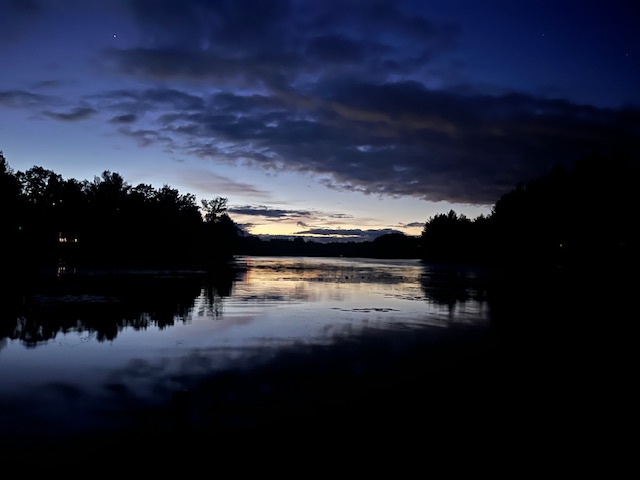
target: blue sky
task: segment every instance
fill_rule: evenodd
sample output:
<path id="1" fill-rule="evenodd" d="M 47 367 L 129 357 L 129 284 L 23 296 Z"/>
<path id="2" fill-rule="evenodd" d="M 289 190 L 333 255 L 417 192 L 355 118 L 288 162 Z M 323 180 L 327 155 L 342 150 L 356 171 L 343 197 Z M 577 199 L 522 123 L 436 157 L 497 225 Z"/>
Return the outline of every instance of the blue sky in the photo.
<path id="1" fill-rule="evenodd" d="M 69 178 L 92 180 L 106 170 L 121 174 L 129 184 L 167 185 L 200 198 L 227 197 L 232 218 L 252 233 L 262 235 L 303 235 L 313 238 L 369 239 L 392 230 L 417 235 L 430 216 L 452 210 L 472 218 L 490 212 L 493 204 L 519 182 L 544 174 L 556 163 L 569 165 L 592 150 L 624 148 L 637 152 L 640 129 L 640 42 L 633 1 L 390 1 L 108 0 L 0 0 L 0 147 L 14 171 L 41 166 Z"/>

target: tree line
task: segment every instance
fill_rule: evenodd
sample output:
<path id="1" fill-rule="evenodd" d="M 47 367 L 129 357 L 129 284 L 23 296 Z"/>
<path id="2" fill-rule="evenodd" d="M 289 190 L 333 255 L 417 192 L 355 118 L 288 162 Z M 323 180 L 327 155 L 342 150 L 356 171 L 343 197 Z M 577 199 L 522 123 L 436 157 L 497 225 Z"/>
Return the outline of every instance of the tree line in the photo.
<path id="1" fill-rule="evenodd" d="M 640 245 L 638 218 L 640 203 L 637 186 L 639 178 L 638 165 L 628 156 L 622 154 L 607 156 L 597 153 L 581 159 L 571 168 L 556 166 L 545 175 L 517 185 L 497 201 L 488 216 L 481 216 L 472 220 L 452 210 L 432 217 L 425 223 L 420 241 L 421 258 L 428 261 L 486 264 L 502 266 L 533 266 L 576 267 L 584 266 L 626 269 L 638 264 Z"/>
<path id="2" fill-rule="evenodd" d="M 193 194 L 181 194 L 166 184 L 159 190 L 147 184 L 129 185 L 119 174 L 106 171 L 91 181 L 66 180 L 52 171 L 36 166 L 24 172 L 13 172 L 0 150 L 0 225 L 7 261 L 22 265 L 39 264 L 66 259 L 76 264 L 192 266 L 204 266 L 230 260 L 235 254 L 332 256 L 388 258 L 415 258 L 430 262 L 516 266 L 520 265 L 571 266 L 586 264 L 614 266 L 637 265 L 640 248 L 637 220 L 640 202 L 637 192 L 638 166 L 628 156 L 595 154 L 582 159 L 569 169 L 558 166 L 542 177 L 518 184 L 495 203 L 490 214 L 471 219 L 452 210 L 428 218 L 420 236 L 391 233 L 367 242 L 340 242 L 320 243 L 299 238 L 288 240 L 265 240 L 243 233 L 227 214 L 227 198 L 219 197 L 197 203 Z"/>
<path id="3" fill-rule="evenodd" d="M 234 254 L 237 226 L 226 213 L 227 199 L 218 197 L 197 204 L 194 194 L 182 194 L 167 185 L 157 189 L 148 184 L 130 185 L 117 173 L 106 171 L 92 180 L 64 179 L 53 171 L 37 166 L 23 172 L 14 172 L 0 151 L 0 230 L 5 248 L 5 263 L 21 266 L 40 266 L 67 261 L 77 266 L 205 266 L 227 260 Z"/>
<path id="4" fill-rule="evenodd" d="M 559 268 L 585 266 L 630 269 L 640 258 L 640 238 L 637 218 L 640 211 L 640 198 L 637 188 L 639 178 L 638 165 L 626 154 L 605 155 L 601 153 L 595 153 L 577 161 L 570 169 L 557 165 L 546 174 L 516 185 L 493 205 L 490 214 L 471 219 L 452 210 L 430 217 L 425 223 L 420 235 L 416 236 L 394 233 L 383 235 L 370 242 L 341 242 L 319 243 L 300 239 L 263 241 L 252 237 L 241 238 L 243 252 L 255 255 L 282 255 L 341 256 L 387 258 L 413 258 L 431 262 L 484 265 L 489 266 L 530 267 L 534 266 Z"/>

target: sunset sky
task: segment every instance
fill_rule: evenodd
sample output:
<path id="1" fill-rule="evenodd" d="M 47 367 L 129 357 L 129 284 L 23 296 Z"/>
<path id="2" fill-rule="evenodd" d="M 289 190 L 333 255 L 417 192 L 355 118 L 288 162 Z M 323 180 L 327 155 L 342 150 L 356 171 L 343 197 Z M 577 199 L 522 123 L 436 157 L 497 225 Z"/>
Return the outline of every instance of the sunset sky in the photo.
<path id="1" fill-rule="evenodd" d="M 556 162 L 569 166 L 580 157 L 598 149 L 637 148 L 640 135 L 640 32 L 636 1 L 517 0 L 390 0 L 0 0 L 0 147 L 14 172 L 40 166 L 68 178 L 92 180 L 106 170 L 121 174 L 128 184 L 167 185 L 201 199 L 227 197 L 230 217 L 252 234 L 363 239 L 394 231 L 417 235 L 429 217 L 452 209 L 471 218 L 489 213 L 494 203 L 518 183 L 546 173 Z"/>

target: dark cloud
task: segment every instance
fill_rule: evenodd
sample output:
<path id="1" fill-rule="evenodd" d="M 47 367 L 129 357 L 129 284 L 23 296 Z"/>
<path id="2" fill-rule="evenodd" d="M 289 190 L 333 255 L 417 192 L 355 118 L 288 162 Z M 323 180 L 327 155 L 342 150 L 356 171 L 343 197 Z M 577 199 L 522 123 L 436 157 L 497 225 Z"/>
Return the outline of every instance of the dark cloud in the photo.
<path id="1" fill-rule="evenodd" d="M 79 107 L 67 112 L 63 112 L 45 111 L 44 114 L 49 117 L 57 120 L 64 121 L 75 121 L 84 120 L 91 117 L 97 113 L 95 109 L 87 107 Z"/>
<path id="2" fill-rule="evenodd" d="M 276 209 L 264 206 L 247 206 L 232 207 L 227 210 L 231 214 L 235 214 L 259 216 L 270 218 L 283 218 L 304 217 L 308 217 L 312 216 L 312 212 L 305 210 L 294 210 Z"/>
<path id="3" fill-rule="evenodd" d="M 120 133 L 137 139 L 141 145 L 155 144 L 178 154 L 262 168 L 272 172 L 290 171 L 311 174 L 330 189 L 380 196 L 409 197 L 462 204 L 491 205 L 518 183 L 544 174 L 556 163 L 571 164 L 578 158 L 599 149 L 637 149 L 640 136 L 640 108 L 604 108 L 519 93 L 502 86 L 476 84 L 470 78 L 452 85 L 450 79 L 459 76 L 458 65 L 443 60 L 456 46 L 460 35 L 455 25 L 444 25 L 419 13 L 419 4 L 410 2 L 341 0 L 324 2 L 249 0 L 182 0 L 130 0 L 125 3 L 137 30 L 130 44 L 123 43 L 104 52 L 115 74 L 130 74 L 136 82 L 151 80 L 153 88 L 113 90 L 77 100 L 78 109 L 68 111 L 68 103 L 53 105 L 52 98 L 21 90 L 0 91 L 0 106 L 46 110 L 46 115 L 59 120 L 81 120 L 105 110 Z M 280 218 L 311 213 L 250 207 L 243 214 Z M 127 126 L 135 120 L 137 128 Z"/>
<path id="4" fill-rule="evenodd" d="M 271 197 L 269 193 L 251 184 L 234 180 L 225 176 L 219 175 L 209 171 L 184 171 L 181 176 L 182 182 L 204 192 L 210 191 L 213 196 L 215 192 L 224 192 L 225 195 L 234 194 L 239 194 L 245 196 L 267 198 Z"/>
<path id="5" fill-rule="evenodd" d="M 538 97 L 465 82 L 439 89 L 427 87 L 427 82 L 447 77 L 446 66 L 436 61 L 458 44 L 457 26 L 441 24 L 418 13 L 418 7 L 410 2 L 376 1 L 305 2 L 229 0 L 214 2 L 191 0 L 182 2 L 134 0 L 127 2 L 144 41 L 129 47 L 108 50 L 107 54 L 117 70 L 142 78 L 197 81 L 192 87 L 207 93 L 207 86 L 216 86 L 208 96 L 180 90 L 150 90 L 143 92 L 111 92 L 110 102 L 122 114 L 158 111 L 156 137 L 170 138 L 170 148 L 205 158 L 223 159 L 273 170 L 313 173 L 330 189 L 382 196 L 407 196 L 436 201 L 489 206 L 518 183 L 545 173 L 556 163 L 568 164 L 595 149 L 636 147 L 640 115 L 638 109 L 615 110 Z"/>
<path id="6" fill-rule="evenodd" d="M 121 134 L 132 138 L 136 140 L 140 146 L 147 146 L 155 144 L 165 145 L 165 149 L 175 150 L 176 146 L 172 138 L 161 133 L 160 131 L 148 129 L 133 129 L 129 127 L 120 127 L 117 131 Z"/>
<path id="7" fill-rule="evenodd" d="M 336 35 L 323 35 L 311 39 L 308 44 L 306 52 L 307 56 L 323 63 L 350 63 L 359 62 L 364 59 L 365 52 L 362 44 L 344 36 Z"/>
<path id="8" fill-rule="evenodd" d="M 199 49 L 221 45 L 228 49 L 232 47 L 243 50 L 259 48 L 265 43 L 273 42 L 273 38 L 281 37 L 290 9 L 290 2 L 286 0 L 218 0 L 214 2 L 207 0 L 184 0 L 179 2 L 168 0 L 130 0 L 128 4 L 133 15 L 153 43 L 161 45 L 181 45 L 188 48 Z"/>
<path id="9" fill-rule="evenodd" d="M 178 110 L 198 110 L 204 108 L 204 101 L 200 96 L 192 95 L 174 89 L 158 88 L 150 88 L 138 93 L 137 100 L 151 105 L 158 105 L 163 106 L 165 105 Z"/>
<path id="10" fill-rule="evenodd" d="M 370 241 L 382 235 L 393 233 L 403 233 L 397 230 L 388 228 L 382 229 L 369 229 L 365 230 L 359 229 L 336 229 L 314 228 L 295 232 L 295 235 L 309 235 L 322 237 L 341 238 L 346 238 L 359 241 Z"/>
<path id="11" fill-rule="evenodd" d="M 291 235 L 277 235 L 263 234 L 257 236 L 264 241 L 279 240 L 283 240 L 290 241 L 302 238 L 306 241 L 312 241 L 316 243 L 326 244 L 329 243 L 340 243 L 355 242 L 370 241 L 374 240 L 377 236 L 367 237 L 348 237 L 336 236 L 338 237 L 325 236 L 303 235 L 305 236 Z"/>
<path id="12" fill-rule="evenodd" d="M 135 114 L 121 114 L 123 115 L 118 115 L 110 119 L 110 123 L 122 124 L 126 124 L 133 123 L 136 121 L 137 117 Z"/>
<path id="13" fill-rule="evenodd" d="M 191 153 L 204 157 L 225 158 L 229 161 L 244 161 L 260 167 L 317 174 L 328 188 L 382 196 L 410 196 L 435 201 L 490 205 L 518 183 L 544 174 L 556 163 L 571 164 L 578 158 L 597 149 L 636 147 L 640 123 L 640 111 L 635 109 L 608 109 L 512 93 L 492 95 L 430 90 L 416 81 L 379 84 L 344 79 L 317 83 L 314 91 L 307 93 L 308 103 L 288 103 L 276 95 L 242 95 L 227 93 L 212 96 L 200 111 L 163 113 L 157 120 L 162 125 L 155 134 L 161 133 Z"/>
<path id="14" fill-rule="evenodd" d="M 457 35 L 455 28 L 436 24 L 417 14 L 404 12 L 392 2 L 329 1 L 325 2 L 269 1 L 255 0 L 206 2 L 199 0 L 173 2 L 129 1 L 130 10 L 146 42 L 137 46 L 110 49 L 105 53 L 120 71 L 155 78 L 181 78 L 230 82 L 242 82 L 246 85 L 265 86 L 273 91 L 305 79 L 308 74 L 325 75 L 341 71 L 384 78 L 386 65 L 392 65 L 392 70 L 418 71 L 437 53 L 450 47 Z"/>
<path id="15" fill-rule="evenodd" d="M 201 96 L 191 94 L 173 89 L 165 88 L 151 88 L 147 89 L 122 89 L 105 92 L 87 97 L 86 101 L 97 102 L 100 108 L 107 108 L 113 110 L 120 110 L 127 113 L 136 113 L 141 114 L 150 111 L 179 111 L 183 112 L 187 111 L 200 110 L 204 108 L 205 102 Z"/>
<path id="16" fill-rule="evenodd" d="M 404 225 L 403 226 L 407 228 L 413 228 L 417 227 L 421 228 L 424 227 L 425 223 L 426 222 L 412 222 Z"/>
<path id="17" fill-rule="evenodd" d="M 53 97 L 34 93 L 22 90 L 9 90 L 7 91 L 0 91 L 0 105 L 5 107 L 20 108 L 25 108 L 40 107 L 45 105 L 49 105 L 54 102 Z"/>
<path id="18" fill-rule="evenodd" d="M 166 81 L 177 79 L 183 79 L 201 82 L 213 81 L 227 88 L 246 88 L 267 85 L 273 90 L 279 88 L 283 82 L 282 77 L 292 75 L 297 62 L 291 55 L 276 53 L 263 53 L 239 56 L 235 56 L 207 51 L 190 50 L 173 47 L 149 48 L 111 49 L 106 51 L 107 58 L 115 62 L 117 69 L 124 73 L 149 79 Z"/>

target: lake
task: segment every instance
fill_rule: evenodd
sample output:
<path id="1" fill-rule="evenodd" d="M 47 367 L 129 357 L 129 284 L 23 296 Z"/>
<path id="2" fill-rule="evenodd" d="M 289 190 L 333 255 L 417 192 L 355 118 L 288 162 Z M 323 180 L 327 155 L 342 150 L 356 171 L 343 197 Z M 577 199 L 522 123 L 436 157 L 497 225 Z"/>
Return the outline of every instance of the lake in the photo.
<path id="1" fill-rule="evenodd" d="M 78 445 L 90 438 L 93 445 L 112 446 L 135 437 L 167 442 L 189 435 L 223 435 L 226 442 L 273 431 L 312 432 L 342 430 L 340 437 L 376 438 L 372 432 L 402 434 L 409 425 L 442 436 L 462 427 L 478 441 L 486 428 L 509 435 L 549 422 L 550 414 L 576 398 L 573 388 L 584 389 L 584 369 L 602 368 L 609 363 L 594 360 L 585 345 L 571 346 L 574 341 L 587 342 L 586 332 L 592 330 L 585 313 L 599 311 L 596 300 L 586 308 L 575 294 L 543 282 L 526 283 L 501 282 L 497 291 L 492 276 L 480 269 L 425 264 L 417 260 L 385 260 L 354 258 L 239 257 L 217 272 L 181 271 L 81 271 L 68 267 L 37 278 L 22 279 L 7 286 L 0 326 L 0 440 L 9 446 Z M 582 428 L 570 409 L 565 417 L 570 432 Z M 555 389 L 555 401 L 551 401 L 542 385 Z M 602 304 L 610 313 L 615 301 L 608 299 Z M 591 369 L 590 383 L 603 379 Z"/>

